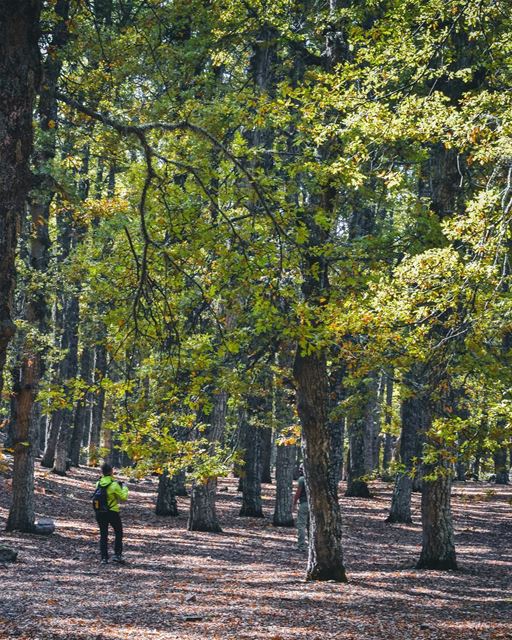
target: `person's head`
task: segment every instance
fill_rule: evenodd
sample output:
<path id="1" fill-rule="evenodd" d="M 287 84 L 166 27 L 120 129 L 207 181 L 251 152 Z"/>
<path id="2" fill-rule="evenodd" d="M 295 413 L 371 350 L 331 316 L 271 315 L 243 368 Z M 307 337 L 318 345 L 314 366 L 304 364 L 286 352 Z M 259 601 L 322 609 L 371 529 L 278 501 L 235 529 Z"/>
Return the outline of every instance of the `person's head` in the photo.
<path id="1" fill-rule="evenodd" d="M 299 473 L 302 477 L 304 474 L 304 468 L 302 463 L 299 467 Z"/>
<path id="2" fill-rule="evenodd" d="M 111 465 L 107 463 L 104 463 L 101 467 L 101 469 L 103 476 L 108 476 L 112 475 L 113 469 Z"/>

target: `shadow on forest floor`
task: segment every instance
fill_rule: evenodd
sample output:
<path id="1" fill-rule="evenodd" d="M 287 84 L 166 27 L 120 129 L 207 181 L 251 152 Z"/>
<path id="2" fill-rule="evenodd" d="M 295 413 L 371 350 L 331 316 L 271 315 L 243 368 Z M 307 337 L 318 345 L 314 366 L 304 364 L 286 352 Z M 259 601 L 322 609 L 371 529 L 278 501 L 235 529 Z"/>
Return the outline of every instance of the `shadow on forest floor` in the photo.
<path id="1" fill-rule="evenodd" d="M 512 614 L 511 575 L 512 564 L 511 489 L 482 483 L 454 483 L 453 505 L 459 572 L 426 572 L 413 569 L 420 551 L 419 494 L 413 496 L 413 525 L 385 524 L 392 486 L 381 482 L 372 483 L 372 499 L 342 498 L 345 558 L 350 584 L 304 582 L 305 557 L 295 550 L 295 530 L 272 527 L 273 486 L 265 485 L 265 519 L 239 518 L 240 499 L 234 479 L 221 480 L 218 506 L 224 531 L 218 535 L 186 531 L 188 498 L 179 498 L 180 514 L 177 518 L 163 518 L 153 514 L 157 479 L 130 485 L 130 498 L 123 511 L 127 566 L 98 566 L 96 523 L 90 506 L 91 486 L 98 472 L 83 467 L 62 478 L 37 470 L 37 508 L 40 515 L 54 517 L 58 532 L 50 537 L 1 533 L 2 542 L 20 551 L 17 564 L 0 566 L 0 638 L 52 640 L 156 640 L 161 639 L 200 640 L 223 638 L 281 640 L 303 639 L 378 640 L 405 639 L 484 640 L 512 638 L 509 622 Z M 0 529 L 4 528 L 8 511 L 9 493 L 0 485 Z"/>

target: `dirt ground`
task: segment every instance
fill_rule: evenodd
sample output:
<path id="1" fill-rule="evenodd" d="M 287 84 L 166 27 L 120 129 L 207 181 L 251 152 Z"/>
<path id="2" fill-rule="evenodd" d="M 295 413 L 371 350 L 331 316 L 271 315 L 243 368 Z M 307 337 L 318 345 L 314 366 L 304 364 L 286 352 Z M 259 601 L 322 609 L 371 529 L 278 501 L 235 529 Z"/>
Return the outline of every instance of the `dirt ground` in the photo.
<path id="1" fill-rule="evenodd" d="M 386 525 L 392 485 L 379 482 L 372 483 L 372 499 L 342 498 L 345 560 L 350 583 L 307 583 L 304 579 L 306 558 L 295 549 L 295 530 L 272 527 L 273 486 L 264 486 L 264 519 L 238 518 L 240 500 L 234 479 L 221 480 L 218 504 L 224 533 L 210 534 L 186 531 L 188 499 L 179 498 L 180 514 L 176 519 L 154 516 L 157 479 L 130 485 L 130 498 L 124 509 L 126 566 L 99 566 L 97 529 L 89 498 L 98 471 L 85 468 L 71 471 L 65 479 L 37 469 L 37 514 L 56 519 L 56 533 L 48 537 L 4 532 L 9 502 L 8 486 L 0 480 L 0 543 L 19 551 L 18 563 L 0 565 L 0 638 L 42 640 L 205 640 L 221 638 L 281 640 L 359 639 L 370 640 L 444 639 L 484 640 L 512 638 L 512 490 L 508 487 L 496 487 L 488 483 L 455 483 L 453 491 L 453 507 L 459 568 L 457 572 L 427 572 L 413 569 L 420 550 L 419 495 L 414 495 L 414 525 Z"/>

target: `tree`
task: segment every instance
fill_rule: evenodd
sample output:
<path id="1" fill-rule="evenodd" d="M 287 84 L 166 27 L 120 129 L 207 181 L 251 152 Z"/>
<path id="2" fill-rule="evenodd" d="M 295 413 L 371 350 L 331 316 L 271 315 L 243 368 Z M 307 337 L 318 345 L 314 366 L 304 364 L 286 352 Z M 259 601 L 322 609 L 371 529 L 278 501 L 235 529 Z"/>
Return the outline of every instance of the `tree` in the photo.
<path id="1" fill-rule="evenodd" d="M 12 308 L 15 277 L 15 254 L 18 228 L 28 195 L 33 183 L 29 165 L 33 142 L 32 115 L 34 100 L 39 87 L 41 72 L 38 42 L 40 31 L 40 16 L 41 4 L 36 0 L 11 0 L 3 3 L 0 12 L 0 92 L 3 97 L 0 109 L 0 136 L 3 142 L 0 151 L 0 357 L 0 379 L 1 381 L 5 362 L 7 346 L 15 330 L 12 318 Z"/>

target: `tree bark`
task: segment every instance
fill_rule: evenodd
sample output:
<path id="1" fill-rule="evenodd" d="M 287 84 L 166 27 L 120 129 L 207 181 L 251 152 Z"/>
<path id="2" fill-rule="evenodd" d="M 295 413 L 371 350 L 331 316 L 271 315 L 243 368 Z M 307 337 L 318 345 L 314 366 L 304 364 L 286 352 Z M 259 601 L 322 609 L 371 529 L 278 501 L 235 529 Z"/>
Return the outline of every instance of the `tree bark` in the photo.
<path id="1" fill-rule="evenodd" d="M 411 499 L 413 487 L 413 477 L 418 468 L 415 464 L 415 458 L 418 452 L 418 439 L 423 440 L 423 436 L 431 426 L 431 417 L 427 397 L 422 393 L 414 392 L 409 387 L 408 392 L 412 394 L 408 396 L 402 401 L 401 410 L 401 419 L 402 425 L 400 441 L 400 457 L 403 468 L 396 476 L 390 511 L 386 521 L 389 522 L 408 523 L 412 522 L 411 509 Z M 417 376 L 415 382 L 419 381 Z"/>
<path id="2" fill-rule="evenodd" d="M 15 255 L 18 231 L 22 213 L 32 184 L 30 168 L 30 157 L 32 152 L 33 136 L 32 120 L 34 99 L 39 86 L 41 73 L 39 45 L 41 1 L 37 0 L 5 0 L 0 5 L 0 215 L 0 394 L 3 386 L 3 372 L 8 344 L 15 331 L 12 314 L 15 279 Z"/>
<path id="3" fill-rule="evenodd" d="M 273 438 L 272 430 L 270 427 L 260 428 L 261 464 L 261 483 L 266 484 L 272 484 L 272 479 L 271 470 Z"/>
<path id="4" fill-rule="evenodd" d="M 69 456 L 71 466 L 79 467 L 80 461 L 80 454 L 83 436 L 86 428 L 88 392 L 84 391 L 83 397 L 77 403 L 74 418 L 74 422 L 70 445 Z M 92 366 L 92 353 L 89 347 L 85 346 L 83 349 L 80 360 L 80 375 L 83 382 L 90 386 L 91 382 Z"/>
<path id="5" fill-rule="evenodd" d="M 188 526 L 188 530 L 193 531 L 220 532 L 222 531 L 218 518 L 216 508 L 216 498 L 217 478 L 206 478 L 203 482 L 194 481 L 192 486 Z M 210 417 L 210 424 L 204 435 L 211 444 L 211 451 L 214 445 L 221 440 L 225 425 L 227 408 L 227 394 L 221 390 L 213 395 L 213 407 Z"/>
<path id="6" fill-rule="evenodd" d="M 385 416 L 384 420 L 385 428 L 383 459 L 383 470 L 384 474 L 387 474 L 390 464 L 392 460 L 394 443 L 393 442 L 393 437 L 389 431 L 391 427 L 392 421 L 393 386 L 394 388 L 393 379 L 393 370 L 386 372 L 385 387 Z"/>
<path id="7" fill-rule="evenodd" d="M 61 368 L 61 374 L 66 396 L 70 402 L 68 382 L 77 376 L 78 364 L 78 334 L 79 312 L 79 302 L 77 294 L 72 294 L 65 302 L 63 321 L 64 327 L 61 346 L 66 353 Z M 66 475 L 73 424 L 74 412 L 70 406 L 59 410 L 61 423 L 56 448 L 53 472 L 62 476 Z"/>
<path id="8" fill-rule="evenodd" d="M 242 468 L 241 475 L 242 504 L 239 515 L 245 517 L 264 517 L 262 509 L 261 490 L 262 457 L 261 452 L 261 429 L 252 423 L 251 419 L 255 420 L 255 414 L 257 406 L 257 399 L 250 397 L 248 403 L 250 412 L 250 418 L 244 408 L 239 413 L 241 425 L 241 446 L 244 451 L 243 457 L 245 463 Z"/>
<path id="9" fill-rule="evenodd" d="M 13 492 L 12 501 L 7 523 L 6 530 L 17 530 L 27 532 L 34 531 L 34 437 L 33 422 L 30 417 L 36 391 L 36 382 L 38 378 L 38 358 L 32 358 L 24 358 L 21 373 L 23 383 L 17 394 L 17 419 L 15 424 L 14 439 Z"/>
<path id="10" fill-rule="evenodd" d="M 97 464 L 99 458 L 98 451 L 100 447 L 100 436 L 105 404 L 105 390 L 101 387 L 101 383 L 106 373 L 107 363 L 106 350 L 102 341 L 95 346 L 94 355 L 94 367 L 93 380 L 98 389 L 95 395 L 92 399 L 91 422 L 88 449 L 88 463 L 91 467 Z M 100 341 L 104 336 L 104 325 L 101 323 Z"/>
<path id="11" fill-rule="evenodd" d="M 273 518 L 273 526 L 294 527 L 293 508 L 293 480 L 295 460 L 296 456 L 295 445 L 277 445 L 276 470 L 276 487 L 275 508 Z"/>
<path id="12" fill-rule="evenodd" d="M 170 477 L 168 472 L 164 471 L 160 476 L 159 481 L 157 499 L 155 511 L 156 515 L 165 516 L 178 516 L 178 511 L 175 487 L 175 481 L 173 477 Z"/>
<path id="13" fill-rule="evenodd" d="M 327 425 L 328 380 L 325 353 L 302 354 L 300 348 L 296 352 L 294 367 L 294 376 L 296 383 L 297 407 L 302 426 L 303 456 L 310 517 L 310 537 L 308 563 L 306 576 L 307 580 L 332 580 L 343 582 L 347 581 L 343 560 L 342 545 L 341 518 L 337 493 L 330 480 L 331 461 L 330 457 L 331 447 L 330 436 Z"/>
<path id="14" fill-rule="evenodd" d="M 421 555 L 416 567 L 420 569 L 449 570 L 457 570 L 456 555 L 454 541 L 450 502 L 451 498 L 451 470 L 446 467 L 427 465 L 425 469 L 422 493 L 422 520 L 423 534 Z M 435 479 L 430 479 L 429 474 L 435 474 Z"/>
<path id="15" fill-rule="evenodd" d="M 371 496 L 365 477 L 368 471 L 365 465 L 365 439 L 367 422 L 364 417 L 352 419 L 349 425 L 349 454 L 347 464 L 347 487 L 345 493 L 345 497 L 355 497 L 368 498 Z"/>
<path id="16" fill-rule="evenodd" d="M 496 484 L 505 485 L 509 483 L 509 475 L 507 463 L 507 447 L 503 446 L 498 449 L 494 452 L 493 457 L 496 478 L 495 482 Z"/>

